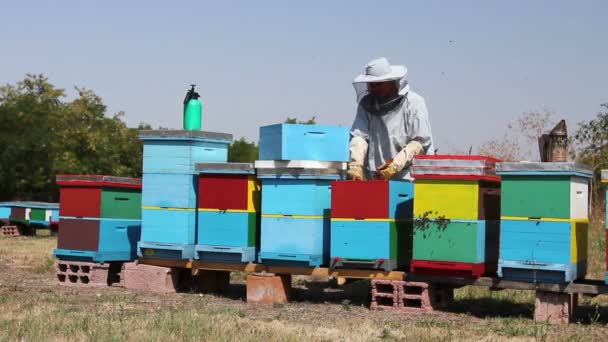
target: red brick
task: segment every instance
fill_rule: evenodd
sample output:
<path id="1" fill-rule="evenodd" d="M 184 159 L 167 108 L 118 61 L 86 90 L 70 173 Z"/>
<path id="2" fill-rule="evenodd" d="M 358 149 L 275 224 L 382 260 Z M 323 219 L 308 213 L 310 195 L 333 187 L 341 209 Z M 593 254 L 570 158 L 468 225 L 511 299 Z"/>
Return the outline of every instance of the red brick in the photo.
<path id="1" fill-rule="evenodd" d="M 255 274 L 247 276 L 247 303 L 273 304 L 280 303 L 284 304 L 289 301 L 291 294 L 291 275 L 278 275 Z"/>
<path id="2" fill-rule="evenodd" d="M 178 290 L 180 270 L 171 268 L 131 263 L 124 263 L 122 270 L 122 283 L 125 288 L 135 290 L 141 290 L 162 293 L 173 293 Z"/>
<path id="3" fill-rule="evenodd" d="M 540 291 L 536 291 L 536 295 L 534 317 L 535 321 L 545 321 L 551 323 L 567 323 L 571 322 L 575 310 L 578 305 L 578 294 L 559 293 Z"/>

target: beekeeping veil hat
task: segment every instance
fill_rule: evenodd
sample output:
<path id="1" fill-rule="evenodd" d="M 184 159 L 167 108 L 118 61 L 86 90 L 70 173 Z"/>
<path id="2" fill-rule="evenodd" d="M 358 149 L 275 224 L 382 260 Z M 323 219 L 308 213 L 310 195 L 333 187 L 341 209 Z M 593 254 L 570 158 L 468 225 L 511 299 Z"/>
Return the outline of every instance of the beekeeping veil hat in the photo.
<path id="1" fill-rule="evenodd" d="M 366 64 L 364 73 L 356 77 L 353 81 L 353 85 L 357 94 L 357 103 L 359 103 L 365 96 L 369 94 L 368 83 L 379 82 L 395 81 L 398 88 L 398 93 L 400 97 L 406 94 L 409 90 L 409 86 L 406 79 L 407 71 L 406 67 L 402 65 L 390 65 L 389 61 L 384 56 L 371 61 Z"/>

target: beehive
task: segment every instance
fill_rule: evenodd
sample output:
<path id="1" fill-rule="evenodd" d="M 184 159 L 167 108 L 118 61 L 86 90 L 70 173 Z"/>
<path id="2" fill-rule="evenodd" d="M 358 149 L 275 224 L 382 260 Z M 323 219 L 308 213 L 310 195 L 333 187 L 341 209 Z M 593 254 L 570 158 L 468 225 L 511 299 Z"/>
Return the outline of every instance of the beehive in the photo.
<path id="1" fill-rule="evenodd" d="M 197 163 L 196 168 L 199 173 L 198 180 L 199 184 L 198 213 L 198 231 L 195 249 L 195 258 L 203 261 L 216 262 L 250 262 L 255 260 L 259 238 L 260 185 L 255 176 L 255 170 L 252 164 L 244 163 Z"/>
<path id="2" fill-rule="evenodd" d="M 348 127 L 336 126 L 293 124 L 278 124 L 276 125 L 265 126 L 260 128 L 259 156 L 259 160 L 300 160 L 323 161 L 349 161 L 349 156 L 348 144 L 349 142 L 349 131 Z"/>
<path id="3" fill-rule="evenodd" d="M 471 277 L 478 277 L 486 273 L 492 273 L 496 271 L 498 255 L 500 204 L 500 177 L 495 175 L 495 163 L 499 160 L 483 156 L 465 156 L 437 155 L 435 156 L 420 156 L 415 159 L 413 167 L 414 185 L 416 197 L 414 204 L 413 251 L 410 271 L 420 274 Z"/>
<path id="4" fill-rule="evenodd" d="M 587 268 L 588 182 L 594 172 L 583 165 L 572 163 L 527 163 L 502 163 L 497 166 L 497 171 L 503 178 L 502 190 L 500 258 L 498 272 L 499 276 L 509 279 L 533 282 L 545 282 L 558 283 L 569 282 L 585 276 Z"/>
<path id="5" fill-rule="evenodd" d="M 343 178 L 345 173 L 345 163 L 335 163 L 321 167 L 315 161 L 302 163 L 296 168 L 289 167 L 289 162 L 281 163 L 256 163 L 257 172 L 262 184 L 261 223 L 261 230 L 260 251 L 257 259 L 262 263 L 271 264 L 314 267 L 327 264 L 329 256 L 329 247 L 331 195 L 331 181 Z"/>
<path id="6" fill-rule="evenodd" d="M 406 267 L 411 257 L 412 227 L 412 216 L 414 191 L 412 182 L 402 181 L 392 181 L 370 180 L 368 181 L 334 181 L 331 185 L 332 206 L 331 213 L 331 267 L 360 268 L 379 268 L 387 271 Z"/>
<path id="7" fill-rule="evenodd" d="M 137 242 L 140 238 L 141 226 L 141 180 L 136 178 L 119 177 L 96 175 L 57 175 L 57 183 L 60 187 L 60 207 L 58 245 L 54 253 L 56 257 L 62 260 L 101 262 L 120 261 L 129 261 L 135 259 Z M 52 219 L 53 213 L 48 216 Z"/>
<path id="8" fill-rule="evenodd" d="M 196 162 L 226 162 L 228 148 L 233 137 L 229 134 L 209 132 L 174 130 L 140 131 L 140 138 L 144 143 L 143 169 L 142 234 L 138 249 L 138 254 L 145 257 L 171 259 L 191 259 L 195 257 L 194 249 L 197 242 L 199 177 L 195 167 Z"/>

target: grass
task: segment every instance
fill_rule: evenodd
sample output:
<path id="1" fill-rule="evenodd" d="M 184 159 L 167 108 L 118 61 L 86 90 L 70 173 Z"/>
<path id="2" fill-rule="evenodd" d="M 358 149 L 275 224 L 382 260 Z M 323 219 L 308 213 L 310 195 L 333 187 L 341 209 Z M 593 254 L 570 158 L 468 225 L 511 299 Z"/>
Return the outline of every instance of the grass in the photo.
<path id="1" fill-rule="evenodd" d="M 264 306 L 248 305 L 242 300 L 244 274 L 232 274 L 233 289 L 238 295 L 223 297 L 190 293 L 161 295 L 143 292 L 134 292 L 118 288 L 74 288 L 57 286 L 53 283 L 52 250 L 56 245 L 56 238 L 49 236 L 38 237 L 0 238 L 0 340 L 107 341 L 164 341 L 168 340 L 251 341 L 404 341 L 484 340 L 489 341 L 512 340 L 568 340 L 603 341 L 608 335 L 608 297 L 582 298 L 581 316 L 575 324 L 559 326 L 537 323 L 532 320 L 534 292 L 505 290 L 496 292 L 477 287 L 464 287 L 455 291 L 455 301 L 445 312 L 404 314 L 385 311 L 370 311 L 365 305 L 369 291 L 369 283 L 364 281 L 350 283 L 341 287 L 331 286 L 328 282 L 301 277 L 295 277 L 294 302 L 287 305 Z M 604 273 L 604 233 L 602 227 L 595 225 L 589 232 L 589 275 L 599 279 Z"/>

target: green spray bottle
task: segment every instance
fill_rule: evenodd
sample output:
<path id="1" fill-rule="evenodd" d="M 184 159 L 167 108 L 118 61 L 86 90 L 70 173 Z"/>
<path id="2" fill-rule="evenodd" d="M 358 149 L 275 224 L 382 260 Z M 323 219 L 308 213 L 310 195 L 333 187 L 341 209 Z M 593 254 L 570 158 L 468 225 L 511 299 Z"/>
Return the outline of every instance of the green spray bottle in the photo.
<path id="1" fill-rule="evenodd" d="M 191 89 L 187 93 L 183 103 L 184 107 L 183 120 L 183 128 L 186 130 L 201 130 L 202 122 L 202 104 L 200 100 L 199 101 L 200 96 L 195 90 L 195 84 L 191 84 Z"/>

